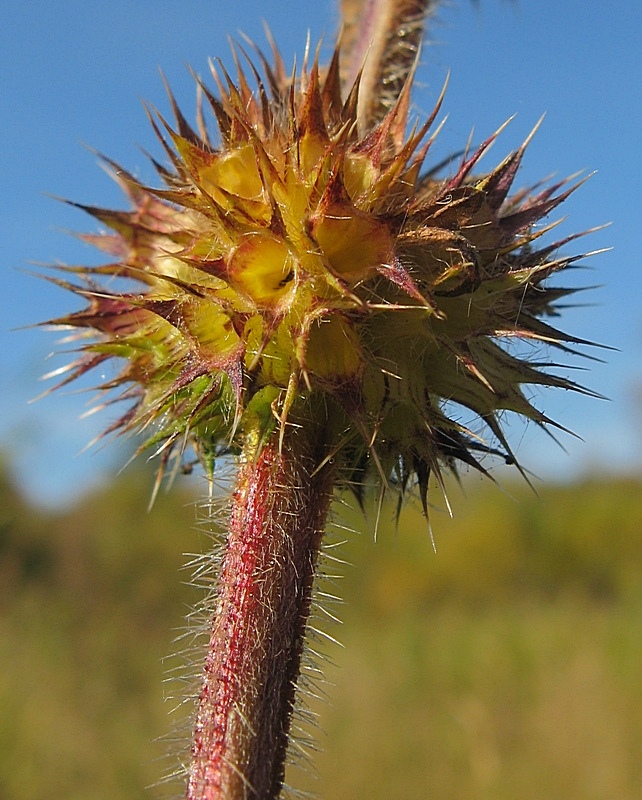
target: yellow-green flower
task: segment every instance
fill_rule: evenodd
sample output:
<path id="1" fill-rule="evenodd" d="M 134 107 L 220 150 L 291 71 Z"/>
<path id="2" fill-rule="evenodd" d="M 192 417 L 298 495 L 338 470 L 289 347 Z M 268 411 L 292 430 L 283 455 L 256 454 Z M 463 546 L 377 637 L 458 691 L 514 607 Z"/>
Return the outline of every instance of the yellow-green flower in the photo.
<path id="1" fill-rule="evenodd" d="M 170 166 L 156 165 L 165 187 L 149 189 L 112 162 L 108 162 L 133 206 L 129 212 L 81 206 L 107 226 L 107 232 L 87 238 L 115 259 L 106 266 L 81 270 L 85 284 L 74 289 L 89 300 L 88 308 L 54 321 L 83 330 L 82 356 L 71 366 L 69 380 L 111 358 L 125 363 L 107 389 L 121 388 L 133 405 L 111 429 L 144 429 L 165 460 L 190 440 L 210 471 L 217 452 L 238 447 L 239 437 L 251 431 L 262 438 L 313 409 L 332 430 L 332 456 L 339 459 L 352 486 L 375 465 L 384 481 L 392 477 L 403 488 L 414 475 L 424 496 L 429 474 L 460 461 L 479 467 L 477 454 L 491 448 L 458 420 L 456 405 L 468 409 L 484 422 L 506 458 L 513 459 L 499 422 L 503 411 L 513 411 L 542 425 L 552 422 L 527 399 L 523 386 L 534 383 L 576 389 L 576 385 L 509 351 L 511 339 L 538 340 L 564 349 L 575 340 L 541 319 L 554 314 L 554 302 L 569 291 L 548 287 L 544 281 L 576 259 L 556 256 L 560 243 L 537 248 L 537 223 L 570 194 L 563 184 L 529 193 L 509 194 L 525 148 L 515 151 L 490 173 L 476 178 L 472 172 L 495 136 L 490 138 L 447 179 L 439 180 L 423 167 L 432 141 L 426 137 L 440 104 L 427 122 L 407 132 L 410 78 L 391 109 L 373 129 L 363 130 L 357 113 L 359 81 L 342 91 L 338 50 L 322 74 L 317 63 L 288 78 L 278 55 L 272 68 L 262 56 L 263 79 L 249 61 L 253 87 L 239 67 L 236 83 L 223 68 L 213 70 L 218 96 L 199 82 L 201 96 L 216 122 L 219 137 L 213 138 L 199 106 L 197 133 L 189 125 L 170 96 L 176 119 L 174 129 L 157 115 L 151 121 L 164 146 Z M 99 282 L 104 275 L 131 279 L 131 292 L 113 291 Z"/>

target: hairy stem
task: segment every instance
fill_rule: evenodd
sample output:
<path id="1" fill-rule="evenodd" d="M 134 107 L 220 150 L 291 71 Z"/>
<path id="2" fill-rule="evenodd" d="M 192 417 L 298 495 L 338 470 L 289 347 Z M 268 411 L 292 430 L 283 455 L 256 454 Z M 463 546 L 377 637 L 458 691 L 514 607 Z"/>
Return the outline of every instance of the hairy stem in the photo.
<path id="1" fill-rule="evenodd" d="M 332 492 L 333 472 L 330 466 L 314 472 L 321 459 L 315 451 L 319 439 L 306 428 L 289 427 L 281 446 L 276 436 L 260 447 L 252 437 L 247 440 L 232 500 L 227 543 L 220 579 L 218 606 L 212 626 L 196 718 L 187 800 L 270 800 L 279 796 L 284 776 L 286 750 L 317 558 Z"/>
<path id="2" fill-rule="evenodd" d="M 414 64 L 424 31 L 425 18 L 436 4 L 436 0 L 341 0 L 342 25 L 341 48 L 345 72 L 343 76 L 344 84 L 350 88 L 360 70 L 363 70 L 360 86 L 358 117 L 364 130 L 368 130 L 381 121 L 396 100 Z"/>

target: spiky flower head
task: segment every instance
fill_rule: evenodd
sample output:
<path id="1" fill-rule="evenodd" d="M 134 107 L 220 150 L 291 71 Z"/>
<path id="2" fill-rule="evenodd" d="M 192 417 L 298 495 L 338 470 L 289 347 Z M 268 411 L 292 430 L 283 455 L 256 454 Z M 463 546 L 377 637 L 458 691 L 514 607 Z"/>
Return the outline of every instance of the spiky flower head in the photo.
<path id="1" fill-rule="evenodd" d="M 69 367 L 65 383 L 113 358 L 124 364 L 118 374 L 101 387 L 132 401 L 129 409 L 109 430 L 145 429 L 149 434 L 145 445 L 161 451 L 163 464 L 191 441 L 209 472 L 220 451 L 238 448 L 244 436 L 260 440 L 312 419 L 328 429 L 326 459 L 337 458 L 348 481 L 356 485 L 373 469 L 403 488 L 416 479 L 424 500 L 429 475 L 462 462 L 483 469 L 477 458 L 490 447 L 461 421 L 463 407 L 486 425 L 500 452 L 513 459 L 499 422 L 507 410 L 544 425 L 552 422 L 527 399 L 524 386 L 535 384 L 577 389 L 576 385 L 509 351 L 511 339 L 537 340 L 563 349 L 576 340 L 541 319 L 554 313 L 553 303 L 568 291 L 545 286 L 545 280 L 576 259 L 554 257 L 561 242 L 537 248 L 535 241 L 545 230 L 533 227 L 570 193 L 563 184 L 510 195 L 525 145 L 481 178 L 472 172 L 495 136 L 463 159 L 455 175 L 442 181 L 423 166 L 434 137 L 426 138 L 437 113 L 407 134 L 412 73 L 395 102 L 377 123 L 365 128 L 358 112 L 360 78 L 344 88 L 337 47 L 326 70 L 314 63 L 289 77 L 275 48 L 272 65 L 260 54 L 263 77 L 248 58 L 251 86 L 238 62 L 235 82 L 221 66 L 211 69 L 218 89 L 215 95 L 199 80 L 198 131 L 191 128 L 171 96 L 175 125 L 150 112 L 150 120 L 166 151 L 168 167 L 154 162 L 164 187 L 149 188 L 106 158 L 133 207 L 129 212 L 81 206 L 108 227 L 104 234 L 85 236 L 115 260 L 102 267 L 77 269 L 83 285 L 61 282 L 88 300 L 87 307 L 53 322 L 78 329 L 82 354 Z M 101 284 L 105 276 L 130 279 L 131 291 L 114 291 Z M 216 140 L 208 132 L 203 106 L 209 106 L 219 131 Z"/>

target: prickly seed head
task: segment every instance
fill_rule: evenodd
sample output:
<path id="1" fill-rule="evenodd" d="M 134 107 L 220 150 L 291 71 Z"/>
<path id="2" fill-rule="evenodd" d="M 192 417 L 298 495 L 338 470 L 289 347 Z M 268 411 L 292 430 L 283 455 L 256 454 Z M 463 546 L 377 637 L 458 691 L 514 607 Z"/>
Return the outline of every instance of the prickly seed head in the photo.
<path id="1" fill-rule="evenodd" d="M 524 384 L 580 388 L 507 351 L 513 339 L 537 340 L 566 350 L 575 340 L 542 321 L 565 290 L 547 288 L 544 281 L 576 259 L 554 257 L 560 243 L 538 247 L 534 225 L 566 198 L 570 190 L 561 185 L 511 196 L 510 191 L 525 145 L 480 179 L 471 172 L 495 136 L 464 160 L 452 179 L 438 180 L 422 169 L 431 141 L 425 138 L 436 114 L 406 138 L 410 81 L 381 121 L 366 131 L 357 116 L 359 81 L 343 91 L 337 51 L 322 75 L 317 64 L 288 79 L 277 52 L 273 68 L 260 53 L 265 79 L 250 65 L 256 88 L 252 90 L 241 68 L 235 83 L 222 68 L 212 70 L 218 90 L 216 95 L 199 82 L 198 133 L 190 127 L 169 94 L 176 118 L 173 128 L 156 113 L 149 116 L 170 160 L 167 167 L 156 164 L 164 188 L 149 188 L 106 159 L 132 205 L 128 212 L 81 206 L 106 226 L 107 232 L 85 237 L 115 259 L 107 266 L 79 270 L 83 285 L 62 283 L 87 299 L 88 307 L 53 322 L 79 329 L 81 355 L 70 367 L 66 382 L 109 359 L 118 359 L 123 369 L 104 389 L 120 389 L 132 406 L 110 429 L 146 429 L 148 446 L 156 446 L 166 459 L 191 441 L 209 470 L 221 449 L 236 447 L 247 432 L 262 436 L 313 416 L 328 428 L 328 454 L 340 460 L 348 480 L 361 479 L 374 464 L 384 480 L 394 476 L 403 488 L 414 476 L 424 498 L 429 474 L 459 461 L 481 468 L 476 456 L 490 448 L 447 412 L 458 404 L 483 421 L 506 459 L 513 459 L 500 426 L 501 412 L 512 411 L 543 425 L 552 422 L 526 399 Z M 98 284 L 104 275 L 130 279 L 131 292 L 113 292 Z M 218 141 L 211 140 L 201 106 L 208 105 L 218 126 Z"/>

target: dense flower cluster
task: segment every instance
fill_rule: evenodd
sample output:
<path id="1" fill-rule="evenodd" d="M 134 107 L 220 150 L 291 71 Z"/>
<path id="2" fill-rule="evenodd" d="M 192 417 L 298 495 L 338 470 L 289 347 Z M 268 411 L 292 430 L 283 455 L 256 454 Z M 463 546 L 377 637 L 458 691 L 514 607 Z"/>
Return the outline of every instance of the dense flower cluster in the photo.
<path id="1" fill-rule="evenodd" d="M 475 178 L 472 170 L 495 137 L 464 158 L 454 176 L 441 180 L 423 166 L 433 138 L 426 138 L 440 104 L 426 123 L 407 133 L 412 75 L 394 105 L 372 129 L 364 130 L 358 115 L 359 80 L 344 89 L 337 50 L 325 71 L 314 64 L 289 77 L 277 52 L 272 67 L 259 52 L 263 78 L 248 59 L 252 85 L 240 67 L 235 81 L 221 67 L 213 72 L 218 88 L 216 96 L 201 82 L 197 132 L 192 129 L 170 96 L 176 120 L 172 128 L 158 114 L 149 114 L 170 163 L 155 165 L 165 186 L 149 189 L 111 161 L 107 162 L 133 205 L 129 212 L 81 206 L 108 227 L 105 233 L 84 237 L 114 257 L 113 264 L 80 270 L 84 284 L 69 287 L 88 300 L 88 307 L 53 322 L 78 329 L 83 351 L 69 369 L 66 382 L 112 358 L 125 362 L 119 374 L 102 387 L 132 400 L 131 408 L 110 429 L 146 429 L 164 461 L 191 441 L 209 471 L 220 450 L 238 447 L 242 436 L 266 437 L 313 414 L 328 430 L 326 458 L 339 458 L 346 481 L 358 485 L 371 469 L 402 487 L 416 479 L 424 499 L 429 475 L 460 461 L 480 468 L 479 453 L 491 449 L 453 408 L 462 407 L 484 422 L 505 459 L 513 460 L 499 421 L 503 411 L 515 412 L 541 425 L 552 422 L 526 399 L 524 385 L 537 384 L 579 389 L 574 383 L 510 352 L 511 339 L 537 340 L 565 349 L 576 340 L 543 321 L 567 290 L 548 287 L 544 281 L 576 259 L 555 256 L 562 242 L 538 248 L 534 243 L 546 229 L 533 226 L 570 194 L 563 184 L 510 195 L 525 145 L 489 173 Z M 111 291 L 104 283 L 104 275 L 132 280 L 132 291 Z M 209 105 L 218 126 L 218 140 L 210 138 L 201 106 Z"/>

